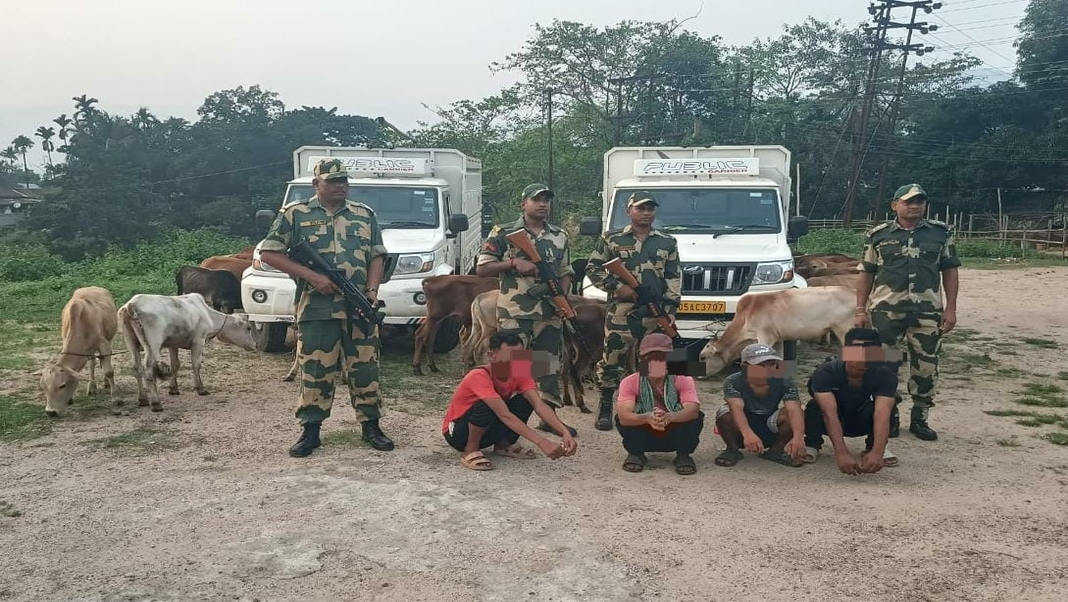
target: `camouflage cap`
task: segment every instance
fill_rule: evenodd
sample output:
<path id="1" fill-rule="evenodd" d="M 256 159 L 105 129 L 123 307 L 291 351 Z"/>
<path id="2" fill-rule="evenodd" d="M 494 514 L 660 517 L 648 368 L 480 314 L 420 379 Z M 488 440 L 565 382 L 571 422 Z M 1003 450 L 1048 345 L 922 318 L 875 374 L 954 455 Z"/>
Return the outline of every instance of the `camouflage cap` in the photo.
<path id="1" fill-rule="evenodd" d="M 898 188 L 894 195 L 893 200 L 906 200 L 918 196 L 922 196 L 927 199 L 927 195 L 923 188 L 918 184 L 913 183 Z"/>
<path id="2" fill-rule="evenodd" d="M 757 343 L 749 345 L 742 350 L 741 357 L 741 362 L 752 365 L 759 364 L 766 361 L 773 360 L 781 361 L 783 359 L 772 346 Z"/>
<path id="3" fill-rule="evenodd" d="M 344 178 L 348 178 L 348 173 L 343 163 L 338 159 L 322 159 L 314 166 L 313 173 L 316 178 L 323 180 L 327 180 Z"/>
<path id="4" fill-rule="evenodd" d="M 628 208 L 639 205 L 652 203 L 654 207 L 658 207 L 659 204 L 652 195 L 645 191 L 635 191 L 628 199 L 626 207 Z"/>
<path id="5" fill-rule="evenodd" d="M 534 197 L 544 192 L 548 194 L 549 198 L 553 198 L 555 196 L 554 192 L 545 185 L 540 183 L 533 183 L 524 188 L 523 193 L 523 199 Z"/>

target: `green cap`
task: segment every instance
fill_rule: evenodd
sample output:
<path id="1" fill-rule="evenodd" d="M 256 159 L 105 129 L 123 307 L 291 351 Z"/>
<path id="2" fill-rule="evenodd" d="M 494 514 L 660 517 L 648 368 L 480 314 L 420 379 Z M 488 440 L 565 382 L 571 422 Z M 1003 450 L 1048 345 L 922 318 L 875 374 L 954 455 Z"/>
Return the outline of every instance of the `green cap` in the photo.
<path id="1" fill-rule="evenodd" d="M 314 176 L 322 180 L 327 180 L 343 178 L 348 178 L 348 174 L 347 170 L 341 161 L 337 159 L 323 159 L 316 164 L 313 170 Z"/>
<path id="2" fill-rule="evenodd" d="M 626 207 L 628 208 L 639 205 L 648 203 L 652 203 L 657 208 L 659 204 L 652 195 L 645 191 L 635 191 L 628 199 Z"/>
<path id="3" fill-rule="evenodd" d="M 919 184 L 909 184 L 898 188 L 894 195 L 893 200 L 906 200 L 918 196 L 922 196 L 927 199 L 927 194 Z"/>
<path id="4" fill-rule="evenodd" d="M 533 183 L 524 188 L 523 193 L 523 199 L 534 197 L 543 192 L 548 193 L 549 198 L 553 198 L 555 195 L 552 190 L 545 185 L 540 183 Z"/>

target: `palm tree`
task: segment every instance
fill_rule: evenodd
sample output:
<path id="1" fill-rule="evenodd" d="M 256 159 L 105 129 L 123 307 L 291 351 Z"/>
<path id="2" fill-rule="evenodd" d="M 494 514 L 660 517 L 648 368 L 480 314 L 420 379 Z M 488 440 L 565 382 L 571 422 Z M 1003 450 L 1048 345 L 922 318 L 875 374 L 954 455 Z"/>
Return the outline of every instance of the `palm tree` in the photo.
<path id="1" fill-rule="evenodd" d="M 146 132 L 154 126 L 160 123 L 158 119 L 151 113 L 147 107 L 142 107 L 131 117 L 131 122 L 139 132 L 144 133 Z"/>
<path id="2" fill-rule="evenodd" d="M 23 135 L 20 135 L 13 140 L 11 145 L 17 153 L 21 154 L 24 167 L 24 172 L 28 179 L 29 173 L 26 152 L 35 145 L 33 140 Z M 27 188 L 29 187 L 29 183 L 27 180 Z"/>
<path id="3" fill-rule="evenodd" d="M 55 148 L 54 144 L 51 142 L 51 138 L 55 135 L 55 129 L 50 127 L 41 126 L 35 131 L 35 136 L 42 138 L 42 149 L 46 151 L 49 165 L 51 168 L 53 165 L 51 153 Z"/>
<path id="4" fill-rule="evenodd" d="M 98 99 L 89 97 L 85 94 L 78 97 L 72 97 L 76 104 L 75 121 L 80 125 L 86 125 L 90 123 L 97 110 L 93 105 L 98 102 Z"/>
<path id="5" fill-rule="evenodd" d="M 71 119 L 66 116 L 66 114 L 62 114 L 52 121 L 61 127 L 60 128 L 58 135 L 61 140 L 66 141 L 69 131 L 69 126 L 73 123 Z"/>
<path id="6" fill-rule="evenodd" d="M 16 162 L 18 158 L 18 153 L 13 146 L 10 146 L 0 152 L 0 157 L 10 161 L 12 166 L 16 165 Z"/>

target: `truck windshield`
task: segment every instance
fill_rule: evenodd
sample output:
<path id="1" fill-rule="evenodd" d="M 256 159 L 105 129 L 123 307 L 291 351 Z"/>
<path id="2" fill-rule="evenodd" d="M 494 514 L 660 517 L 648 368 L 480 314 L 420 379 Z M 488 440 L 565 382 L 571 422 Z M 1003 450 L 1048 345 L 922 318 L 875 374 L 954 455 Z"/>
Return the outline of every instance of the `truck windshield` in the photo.
<path id="1" fill-rule="evenodd" d="M 348 198 L 365 204 L 374 209 L 380 228 L 403 228 L 410 229 L 435 228 L 439 226 L 438 189 L 423 187 L 395 187 L 350 185 Z M 315 194 L 311 184 L 295 184 L 289 186 L 284 204 L 307 200 Z"/>
<path id="2" fill-rule="evenodd" d="M 766 234 L 781 231 L 780 209 L 777 191 L 773 189 L 744 189 L 674 188 L 670 189 L 645 189 L 659 202 L 653 227 L 670 233 L 675 232 L 750 234 Z M 635 190 L 629 189 L 616 189 L 609 229 L 619 229 L 629 224 L 630 220 L 626 213 L 626 201 Z"/>

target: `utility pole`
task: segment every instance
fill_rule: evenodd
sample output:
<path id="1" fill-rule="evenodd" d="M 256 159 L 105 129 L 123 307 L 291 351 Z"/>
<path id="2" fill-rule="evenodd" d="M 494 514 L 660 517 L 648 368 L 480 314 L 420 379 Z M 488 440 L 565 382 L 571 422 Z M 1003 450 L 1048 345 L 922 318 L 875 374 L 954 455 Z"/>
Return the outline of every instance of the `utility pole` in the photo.
<path id="1" fill-rule="evenodd" d="M 911 45 L 911 36 L 914 29 L 926 29 L 925 33 L 932 28 L 925 23 L 918 25 L 915 21 L 916 13 L 921 9 L 928 13 L 942 6 L 941 2 L 930 0 L 877 0 L 869 5 L 868 12 L 873 16 L 874 26 L 865 28 L 866 32 L 872 36 L 872 54 L 867 74 L 863 101 L 859 116 L 854 113 L 853 153 L 850 168 L 847 193 L 843 213 L 843 226 L 848 228 L 852 223 L 854 206 L 859 189 L 863 164 L 868 148 L 868 127 L 876 95 L 876 85 L 882 61 L 883 51 L 890 48 L 904 49 L 906 58 L 909 51 L 914 51 L 919 54 L 933 50 L 920 45 Z M 905 45 L 888 44 L 886 40 L 888 30 L 907 27 L 909 39 Z M 891 21 L 891 15 L 893 8 L 912 8 L 912 18 L 908 24 Z M 903 85 L 905 62 L 903 61 L 898 84 L 899 96 Z"/>

